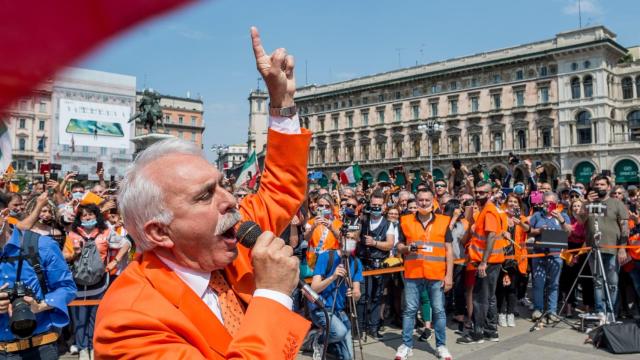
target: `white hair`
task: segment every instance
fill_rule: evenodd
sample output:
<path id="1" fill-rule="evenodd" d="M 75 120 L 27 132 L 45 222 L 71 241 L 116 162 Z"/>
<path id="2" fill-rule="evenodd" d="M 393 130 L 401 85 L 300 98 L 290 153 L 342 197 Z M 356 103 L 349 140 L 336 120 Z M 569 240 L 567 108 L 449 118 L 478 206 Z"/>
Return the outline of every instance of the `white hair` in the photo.
<path id="1" fill-rule="evenodd" d="M 156 143 L 141 152 L 132 164 L 127 168 L 124 178 L 120 183 L 120 188 L 118 196 L 119 209 L 126 229 L 134 240 L 138 250 L 142 252 L 150 250 L 154 247 L 145 234 L 144 229 L 145 224 L 150 221 L 155 221 L 162 224 L 169 224 L 173 219 L 173 213 L 165 206 L 163 193 L 159 186 L 150 178 L 144 172 L 145 167 L 160 158 L 175 154 L 188 154 L 202 157 L 202 151 L 193 143 L 175 138 L 171 138 Z"/>

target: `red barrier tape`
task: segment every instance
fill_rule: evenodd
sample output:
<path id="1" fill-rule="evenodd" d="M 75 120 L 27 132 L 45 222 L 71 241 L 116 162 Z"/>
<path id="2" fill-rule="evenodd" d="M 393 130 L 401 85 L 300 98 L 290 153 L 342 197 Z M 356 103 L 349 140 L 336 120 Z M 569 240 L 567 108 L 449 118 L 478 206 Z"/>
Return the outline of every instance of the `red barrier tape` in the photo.
<path id="1" fill-rule="evenodd" d="M 589 251 L 592 247 L 584 247 L 582 248 L 569 250 L 565 250 L 561 252 L 555 252 L 546 254 L 542 253 L 538 254 L 530 254 L 522 256 L 505 256 L 505 260 L 510 259 L 535 258 L 558 255 L 562 253 L 576 253 Z M 370 276 L 383 275 L 405 271 L 403 266 L 394 266 L 394 267 L 372 270 L 363 271 L 363 276 Z M 76 300 L 71 302 L 68 306 L 90 306 L 99 305 L 100 300 Z M 639 249 L 640 246 L 618 245 L 604 245 L 600 248 L 613 249 Z M 462 264 L 467 261 L 464 259 L 454 260 L 454 264 Z M 311 283 L 311 277 L 304 280 L 307 283 Z"/>

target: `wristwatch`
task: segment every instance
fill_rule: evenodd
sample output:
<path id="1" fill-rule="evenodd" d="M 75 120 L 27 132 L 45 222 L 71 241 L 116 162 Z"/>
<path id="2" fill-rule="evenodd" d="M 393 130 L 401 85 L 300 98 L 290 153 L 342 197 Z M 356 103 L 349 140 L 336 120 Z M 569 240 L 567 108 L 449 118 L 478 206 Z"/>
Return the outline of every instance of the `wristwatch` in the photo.
<path id="1" fill-rule="evenodd" d="M 272 116 L 288 117 L 290 118 L 297 114 L 297 108 L 294 103 L 294 105 L 293 106 L 281 108 L 276 108 L 269 106 L 269 114 Z"/>

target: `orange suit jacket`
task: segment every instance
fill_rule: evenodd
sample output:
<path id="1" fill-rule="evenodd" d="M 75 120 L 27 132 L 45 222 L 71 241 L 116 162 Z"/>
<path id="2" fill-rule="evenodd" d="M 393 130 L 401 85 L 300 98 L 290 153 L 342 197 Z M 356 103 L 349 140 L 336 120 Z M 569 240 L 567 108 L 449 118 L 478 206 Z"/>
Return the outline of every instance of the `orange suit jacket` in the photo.
<path id="1" fill-rule="evenodd" d="M 249 250 L 239 245 L 239 254 L 236 260 L 225 268 L 227 279 L 236 293 L 248 305 L 242 325 L 233 339 L 223 325 L 200 298 L 169 268 L 151 251 L 143 254 L 140 259 L 133 261 L 108 290 L 99 306 L 94 334 L 94 348 L 97 359 L 294 359 L 310 326 L 309 322 L 275 301 L 260 297 L 252 299 L 255 286 Z M 311 134 L 303 129 L 301 135 L 288 135 L 269 130 L 265 168 L 258 193 L 247 197 L 241 204 L 240 210 L 244 218 L 253 220 L 264 229 L 280 234 L 298 209 L 305 197 L 307 182 L 306 165 Z"/>

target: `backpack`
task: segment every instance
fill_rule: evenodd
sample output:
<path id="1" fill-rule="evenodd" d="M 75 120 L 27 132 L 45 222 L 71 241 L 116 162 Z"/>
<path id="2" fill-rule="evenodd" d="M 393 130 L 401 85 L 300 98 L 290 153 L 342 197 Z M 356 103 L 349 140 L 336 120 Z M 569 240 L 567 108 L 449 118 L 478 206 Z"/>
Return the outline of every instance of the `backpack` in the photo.
<path id="1" fill-rule="evenodd" d="M 72 272 L 74 280 L 78 285 L 85 286 L 90 286 L 98 284 L 104 278 L 106 271 L 106 266 L 101 257 L 95 242 L 95 238 L 87 238 L 83 237 L 84 241 L 79 258 L 74 262 Z"/>
<path id="2" fill-rule="evenodd" d="M 48 290 L 44 273 L 44 271 L 41 265 L 38 247 L 39 239 L 40 235 L 34 232 L 28 230 L 23 233 L 23 238 L 20 251 L 20 255 L 15 257 L 4 257 L 0 259 L 0 262 L 12 262 L 16 261 L 21 262 L 26 260 L 33 269 L 36 274 L 41 290 L 43 296 L 47 294 Z M 21 263 L 18 267 L 21 268 Z"/>

